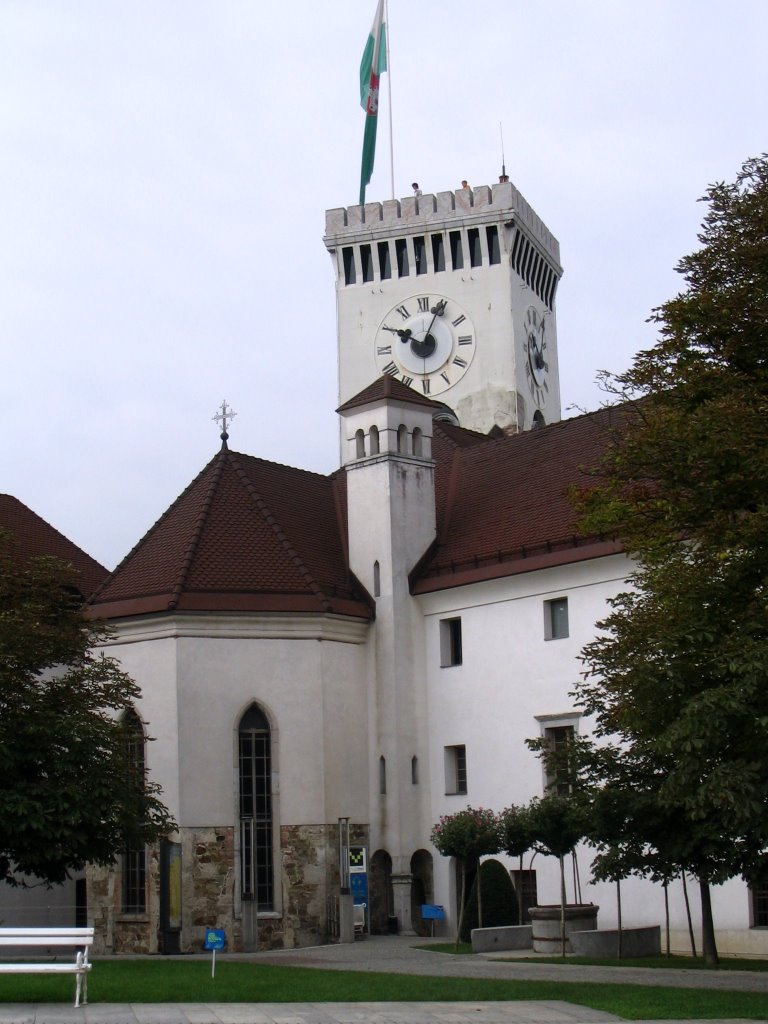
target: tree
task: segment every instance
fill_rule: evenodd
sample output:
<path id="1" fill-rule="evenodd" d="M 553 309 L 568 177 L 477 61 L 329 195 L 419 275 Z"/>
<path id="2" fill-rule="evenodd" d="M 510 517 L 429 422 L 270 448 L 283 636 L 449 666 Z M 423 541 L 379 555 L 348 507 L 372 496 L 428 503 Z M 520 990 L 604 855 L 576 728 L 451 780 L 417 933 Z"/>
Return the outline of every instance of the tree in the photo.
<path id="1" fill-rule="evenodd" d="M 545 855 L 557 857 L 560 865 L 560 878 L 561 914 L 560 921 L 561 943 L 561 955 L 565 957 L 566 949 L 565 916 L 566 894 L 564 858 L 568 853 L 573 854 L 578 843 L 585 836 L 585 824 L 583 810 L 579 802 L 568 796 L 549 793 L 542 798 L 534 798 L 527 807 L 528 826 L 532 843 L 537 850 Z"/>
<path id="2" fill-rule="evenodd" d="M 10 535 L 0 532 L 0 778 L 0 878 L 11 884 L 24 884 L 32 878 L 57 884 L 88 863 L 109 864 L 126 845 L 151 842 L 173 830 L 175 823 L 158 797 L 159 788 L 132 773 L 125 730 L 119 719 L 140 694 L 137 686 L 113 659 L 94 651 L 108 636 L 104 625 L 84 620 L 76 575 L 73 569 L 52 558 L 22 559 Z"/>
<path id="3" fill-rule="evenodd" d="M 597 736 L 619 738 L 627 755 L 646 775 L 658 777 L 659 804 L 681 816 L 689 837 L 690 869 L 700 881 L 704 950 L 708 962 L 717 963 L 709 887 L 739 873 L 749 879 L 759 870 L 768 841 L 768 579 L 768 311 L 768 160 L 747 160 L 735 182 L 712 185 L 703 199 L 709 206 L 699 237 L 700 248 L 678 264 L 687 288 L 652 313 L 661 335 L 655 346 L 638 354 L 627 373 L 604 377 L 607 389 L 625 403 L 613 418 L 615 426 L 592 486 L 581 495 L 582 530 L 617 536 L 637 562 L 627 590 L 611 602 L 612 611 L 600 626 L 605 632 L 583 651 L 588 672 L 575 693 L 581 705 L 595 715 Z"/>
<path id="4" fill-rule="evenodd" d="M 523 857 L 530 849 L 533 842 L 527 809 L 513 804 L 501 811 L 500 818 L 502 829 L 502 848 L 508 855 L 519 859 L 519 869 L 518 881 L 515 887 L 517 899 L 518 923 L 523 925 Z"/>
<path id="5" fill-rule="evenodd" d="M 481 856 L 497 853 L 501 849 L 502 835 L 500 819 L 492 810 L 469 807 L 453 815 L 442 816 L 432 830 L 431 841 L 441 855 L 456 858 L 461 870 L 462 883 L 461 888 L 459 917 L 456 934 L 456 949 L 458 947 L 463 925 L 466 901 L 466 884 L 468 868 L 474 867 L 479 878 L 479 860 Z M 478 916 L 482 921 L 482 911 L 478 905 Z"/>

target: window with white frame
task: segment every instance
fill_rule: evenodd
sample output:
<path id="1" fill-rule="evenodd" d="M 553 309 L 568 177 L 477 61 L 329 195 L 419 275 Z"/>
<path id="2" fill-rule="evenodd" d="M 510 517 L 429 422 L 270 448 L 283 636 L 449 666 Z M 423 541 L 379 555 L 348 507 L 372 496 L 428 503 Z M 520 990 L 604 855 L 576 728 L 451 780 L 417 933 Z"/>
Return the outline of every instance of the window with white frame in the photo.
<path id="1" fill-rule="evenodd" d="M 567 638 L 569 633 L 568 599 L 564 597 L 544 601 L 544 635 L 546 640 L 553 640 Z"/>
<path id="2" fill-rule="evenodd" d="M 578 712 L 570 712 L 565 714 L 536 716 L 540 724 L 541 732 L 551 756 L 543 762 L 544 772 L 544 792 L 568 795 L 572 790 L 571 773 L 573 766 L 570 754 L 574 740 L 578 732 L 578 725 L 580 716 Z"/>
<path id="3" fill-rule="evenodd" d="M 468 790 L 467 785 L 467 763 L 466 748 L 464 744 L 447 746 L 444 748 L 445 758 L 445 786 L 447 795 L 466 794 Z"/>

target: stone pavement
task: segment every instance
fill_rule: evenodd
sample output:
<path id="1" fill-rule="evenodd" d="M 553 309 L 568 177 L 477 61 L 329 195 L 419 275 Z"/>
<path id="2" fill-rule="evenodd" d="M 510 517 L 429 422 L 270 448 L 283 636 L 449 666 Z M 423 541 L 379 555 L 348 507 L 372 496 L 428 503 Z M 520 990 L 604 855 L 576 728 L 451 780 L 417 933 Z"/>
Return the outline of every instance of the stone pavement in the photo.
<path id="1" fill-rule="evenodd" d="M 76 1009 L 68 1004 L 0 1004 L 0 1024 L 471 1024 L 597 1024 L 621 1019 L 610 1014 L 563 1001 L 508 1001 L 500 1002 L 448 1002 L 324 1003 L 92 1004 Z M 256 954 L 218 954 L 218 962 L 227 959 L 328 969 L 388 972 L 453 977 L 608 982 L 766 992 L 766 1021 L 768 1021 L 768 973 L 666 970 L 662 972 L 632 967 L 608 968 L 538 963 L 535 955 L 515 963 L 504 962 L 502 955 L 475 957 L 427 953 L 416 948 L 427 940 L 397 936 L 372 937 L 350 944 Z M 707 1024 L 732 1024 L 724 1020 Z"/>

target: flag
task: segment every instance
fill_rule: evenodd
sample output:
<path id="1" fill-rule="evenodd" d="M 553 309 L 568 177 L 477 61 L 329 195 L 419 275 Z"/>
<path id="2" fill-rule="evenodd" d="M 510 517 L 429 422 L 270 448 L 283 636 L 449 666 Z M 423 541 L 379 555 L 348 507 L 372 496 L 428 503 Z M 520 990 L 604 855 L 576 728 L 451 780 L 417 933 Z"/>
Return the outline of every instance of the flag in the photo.
<path id="1" fill-rule="evenodd" d="M 378 0 L 374 21 L 366 44 L 360 67 L 360 82 L 361 104 L 366 113 L 361 171 L 360 192 L 360 205 L 365 204 L 365 190 L 372 177 L 375 154 L 380 75 L 387 69 L 386 48 L 386 28 L 384 18 L 384 0 Z"/>

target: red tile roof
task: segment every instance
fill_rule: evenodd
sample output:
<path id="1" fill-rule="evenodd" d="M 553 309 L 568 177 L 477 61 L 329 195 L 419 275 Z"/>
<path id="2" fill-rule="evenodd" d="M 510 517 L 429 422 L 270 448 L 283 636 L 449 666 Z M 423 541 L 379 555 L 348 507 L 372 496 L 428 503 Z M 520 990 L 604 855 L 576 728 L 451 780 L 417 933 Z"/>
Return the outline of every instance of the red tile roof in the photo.
<path id="1" fill-rule="evenodd" d="M 343 470 L 327 477 L 222 449 L 183 492 L 91 599 L 92 614 L 108 618 L 173 611 L 244 611 L 329 612 L 371 618 L 373 603 L 348 567 L 346 475 Z M 618 544 L 578 536 L 568 489 L 588 482 L 584 467 L 593 466 L 609 439 L 609 425 L 616 414 L 606 410 L 512 436 L 489 437 L 440 421 L 434 422 L 433 454 L 436 464 L 437 539 L 410 577 L 415 594 L 617 552 Z"/>
<path id="2" fill-rule="evenodd" d="M 419 405 L 429 406 L 436 410 L 441 406 L 420 394 L 413 389 L 390 375 L 384 374 L 367 387 L 340 406 L 336 411 L 338 412 L 345 411 L 385 399 L 398 401 L 402 404 Z"/>
<path id="3" fill-rule="evenodd" d="M 258 611 L 329 612 L 368 617 L 373 613 L 366 594 L 347 568 L 345 518 L 341 513 L 344 475 L 322 476 L 222 449 L 120 564 L 91 600 L 92 614 L 108 618 L 168 611 Z"/>
<path id="4" fill-rule="evenodd" d="M 38 556 L 53 556 L 74 567 L 79 574 L 80 591 L 86 597 L 93 592 L 109 574 L 108 570 L 15 497 L 7 494 L 0 494 L 0 528 L 8 531 L 15 537 L 21 559 L 26 559 Z"/>
<path id="5" fill-rule="evenodd" d="M 414 593 L 425 592 L 619 551 L 615 542 L 579 536 L 569 489 L 589 484 L 588 468 L 594 465 L 609 442 L 617 414 L 615 410 L 604 410 L 515 435 L 476 440 L 466 437 L 458 444 L 460 429 L 436 422 L 432 449 L 437 460 L 436 485 L 438 532 L 437 541 L 411 576 Z"/>

